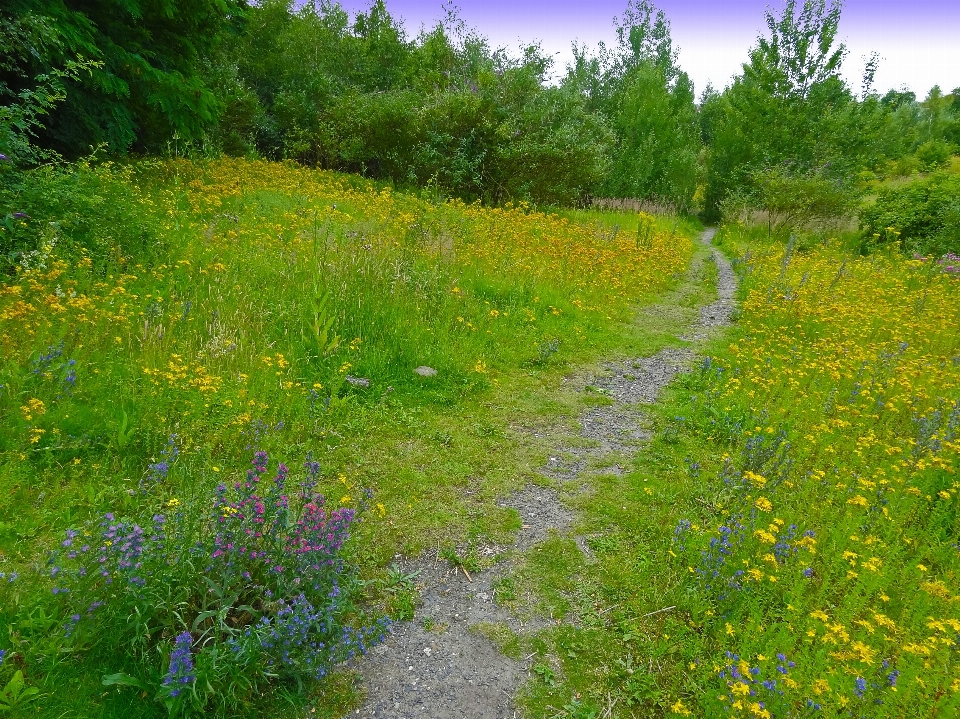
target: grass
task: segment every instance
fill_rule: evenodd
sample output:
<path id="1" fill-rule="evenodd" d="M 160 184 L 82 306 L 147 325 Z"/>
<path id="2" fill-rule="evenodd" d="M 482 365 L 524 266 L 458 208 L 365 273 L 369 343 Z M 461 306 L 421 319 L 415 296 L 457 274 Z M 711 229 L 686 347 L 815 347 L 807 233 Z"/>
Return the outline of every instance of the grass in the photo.
<path id="1" fill-rule="evenodd" d="M 277 164 L 224 160 L 200 163 L 173 161 L 42 171 L 26 177 L 16 207 L 30 216 L 4 241 L 14 247 L 32 240 L 40 251 L 22 257 L 0 289 L 0 344 L 3 348 L 0 459 L 0 572 L 20 571 L 21 579 L 4 587 L 0 626 L 44 716 L 126 716 L 135 694 L 129 689 L 101 687 L 101 675 L 138 669 L 92 642 L 80 648 L 63 641 L 63 611 L 42 571 L 45 553 L 65 531 L 110 511 L 131 513 L 202 502 L 216 484 L 237 477 L 255 447 L 295 465 L 310 452 L 321 464 L 321 487 L 333 504 L 356 507 L 363 487 L 374 490 L 373 505 L 350 550 L 367 584 L 359 602 L 401 618 L 412 608 L 409 586 L 390 580 L 392 557 L 439 544 L 465 552 L 479 539 L 506 539 L 517 529 L 517 514 L 495 506 L 496 497 L 527 482 L 547 451 L 510 427 L 542 423 L 568 407 L 553 391 L 569 368 L 616 350 L 638 352 L 661 341 L 658 332 L 637 332 L 631 322 L 636 308 L 674 285 L 690 259 L 689 225 L 662 224 L 639 241 L 600 225 L 510 207 L 494 210 L 454 203 L 436 204 L 349 178 Z M 359 700 L 352 678 L 339 675 L 301 696 L 291 684 L 259 696 L 246 696 L 247 708 L 219 710 L 224 715 L 257 715 L 263 706 L 294 716 L 308 706 L 333 717 Z M 180 453 L 165 472 L 154 471 L 172 442 Z M 137 703 L 143 716 L 165 712 L 142 695 Z M 164 634 L 157 634 L 157 664 L 165 669 Z M 415 374 L 419 365 L 436 369 L 435 377 Z M 106 227 L 91 217 L 110 216 Z"/>
<path id="2" fill-rule="evenodd" d="M 954 588 L 960 563 L 957 497 L 960 337 L 951 329 L 960 283 L 934 265 L 893 255 L 855 256 L 836 240 L 809 244 L 802 254 L 735 225 L 723 230 L 718 241 L 738 261 L 743 305 L 737 325 L 707 347 L 708 364 L 675 382 L 650 412 L 656 435 L 624 476 L 595 475 L 586 499 L 573 500 L 597 559 L 554 573 L 531 558 L 514 583 L 564 620 L 532 639 L 500 635 L 505 648 L 514 643 L 539 666 L 521 695 L 528 715 L 565 717 L 612 716 L 946 716 L 955 713 L 960 696 L 955 638 L 960 625 Z M 565 549 L 554 539 L 551 552 Z"/>
<path id="3" fill-rule="evenodd" d="M 417 600 L 409 578 L 393 567 L 394 557 L 441 545 L 444 557 L 474 569 L 473 545 L 508 541 L 519 525 L 516 512 L 496 506 L 496 498 L 531 481 L 549 482 L 536 472 L 585 408 L 610 402 L 603 394 L 570 390 L 565 375 L 589 372 L 602 357 L 647 355 L 674 344 L 697 307 L 713 299 L 714 268 L 688 239 L 696 227 L 664 220 L 639 239 L 645 218 L 571 211 L 560 215 L 429 202 L 340 176 L 269 163 L 172 161 L 35 173 L 17 199 L 29 216 L 9 243 L 31 238 L 38 248 L 0 289 L 0 422 L 0 572 L 23 575 L 2 585 L 0 647 L 14 654 L 0 669 L 3 683 L 20 666 L 39 694 L 27 714 L 46 716 L 127 716 L 134 701 L 141 716 L 162 715 L 165 709 L 127 688 L 100 686 L 101 675 L 130 668 L 121 657 L 64 641 L 64 606 L 50 594 L 43 558 L 65 529 L 113 509 L 148 509 L 207 495 L 218 481 L 239 475 L 254 446 L 294 461 L 313 451 L 330 503 L 356 508 L 365 486 L 375 494 L 350 550 L 364 584 L 356 600 L 367 611 L 408 618 Z M 552 534 L 494 587 L 498 603 L 560 622 L 530 637 L 500 625 L 474 627 L 514 658 L 531 657 L 531 676 L 518 697 L 526 715 L 583 719 L 602 716 L 950 716 L 960 700 L 957 603 L 960 340 L 954 328 L 959 281 L 936 264 L 880 253 L 862 257 L 839 240 L 806 238 L 787 246 L 734 224 L 717 235 L 742 279 L 738 323 L 705 347 L 709 363 L 674 382 L 648 414 L 654 437 L 618 477 L 591 466 L 585 495 L 564 495 L 595 558 L 588 562 L 568 535 Z M 282 683 L 221 716 L 341 716 L 363 699 L 353 674 L 338 673 L 303 692 Z M 147 482 L 172 435 L 181 452 L 164 477 Z M 413 372 L 420 365 L 438 370 L 431 378 Z"/>

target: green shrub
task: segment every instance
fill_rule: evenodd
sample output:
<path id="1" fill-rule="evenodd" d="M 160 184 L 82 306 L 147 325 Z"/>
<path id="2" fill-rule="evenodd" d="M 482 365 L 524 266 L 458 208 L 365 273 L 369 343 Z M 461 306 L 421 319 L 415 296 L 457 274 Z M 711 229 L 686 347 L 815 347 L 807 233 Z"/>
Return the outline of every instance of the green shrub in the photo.
<path id="1" fill-rule="evenodd" d="M 43 269 L 55 246 L 59 257 L 74 260 L 87 255 L 100 269 L 106 264 L 151 263 L 169 249 L 160 238 L 160 229 L 156 215 L 143 210 L 152 204 L 146 193 L 141 192 L 133 167 L 108 162 L 98 165 L 83 162 L 72 165 L 57 164 L 44 166 L 29 172 L 9 169 L 0 190 L 0 273 L 11 271 L 14 266 Z M 149 172 L 149 162 L 140 166 Z"/>
<path id="2" fill-rule="evenodd" d="M 917 156 L 913 155 L 906 155 L 891 162 L 892 166 L 892 170 L 888 176 L 899 177 L 909 176 L 919 172 L 922 168 L 921 162 Z"/>
<path id="3" fill-rule="evenodd" d="M 952 148 L 950 144 L 942 140 L 934 139 L 923 143 L 917 150 L 915 154 L 921 168 L 925 171 L 933 171 L 944 168 L 949 164 Z"/>
<path id="4" fill-rule="evenodd" d="M 855 205 L 857 194 L 850 186 L 832 177 L 822 168 L 799 172 L 787 163 L 766 168 L 751 175 L 752 184 L 757 188 L 750 199 L 754 205 L 767 212 L 770 229 L 778 232 L 785 229 L 793 229 L 812 224 L 829 222 L 848 215 Z"/>
<path id="5" fill-rule="evenodd" d="M 875 205 L 861 212 L 860 224 L 864 248 L 889 241 L 894 238 L 900 240 L 903 251 L 940 256 L 949 252 L 960 252 L 960 176 L 943 173 L 936 173 L 930 177 L 896 189 L 889 189 L 881 192 Z"/>

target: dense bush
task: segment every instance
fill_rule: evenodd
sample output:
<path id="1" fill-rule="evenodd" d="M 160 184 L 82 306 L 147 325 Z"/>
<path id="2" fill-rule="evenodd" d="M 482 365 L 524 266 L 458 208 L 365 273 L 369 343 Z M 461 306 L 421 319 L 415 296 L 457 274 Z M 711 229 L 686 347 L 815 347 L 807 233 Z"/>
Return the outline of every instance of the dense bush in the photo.
<path id="1" fill-rule="evenodd" d="M 822 167 L 799 171 L 789 164 L 784 163 L 759 170 L 750 175 L 750 184 L 729 194 L 722 204 L 725 219 L 736 220 L 756 209 L 762 210 L 766 216 L 768 233 L 778 233 L 798 228 L 809 228 L 833 223 L 855 210 L 859 194 L 847 183 L 831 176 L 827 168 Z"/>
<path id="2" fill-rule="evenodd" d="M 226 62 L 235 64 L 237 81 L 247 92 L 234 88 L 227 108 L 240 122 L 222 122 L 213 134 L 220 148 L 243 152 L 255 149 L 268 158 L 292 158 L 306 164 L 360 174 L 406 186 L 429 186 L 444 194 L 492 203 L 523 199 L 548 204 L 573 204 L 593 193 L 607 175 L 614 137 L 605 119 L 590 111 L 585 96 L 568 88 L 546 85 L 551 60 L 533 45 L 516 56 L 490 49 L 483 39 L 467 30 L 453 17 L 411 40 L 379 1 L 351 22 L 339 7 L 306 5 L 298 9 L 286 1 L 273 1 L 251 9 L 247 35 L 237 39 Z M 237 140 L 253 138 L 249 146 Z"/>
<path id="3" fill-rule="evenodd" d="M 110 262 L 121 268 L 128 263 L 150 264 L 166 254 L 169 245 L 161 238 L 160 226 L 155 215 L 130 210 L 137 204 L 151 204 L 151 199 L 141 192 L 134 167 L 110 162 L 95 164 L 85 161 L 70 165 L 49 165 L 27 172 L 10 169 L 0 181 L 0 273 L 9 273 L 17 266 L 27 269 L 45 269 L 55 247 L 59 257 L 79 261 L 86 258 L 100 269 Z M 140 164 L 140 171 L 149 171 L 149 163 Z"/>
<path id="4" fill-rule="evenodd" d="M 530 67 L 483 72 L 467 87 L 425 97 L 410 89 L 373 93 L 347 93 L 333 100 L 322 116 L 322 125 L 314 135 L 303 135 L 295 148 L 288 138 L 288 151 L 296 149 L 301 161 L 382 178 L 401 184 L 432 187 L 465 199 L 496 203 L 518 198 L 552 204 L 573 204 L 589 193 L 606 175 L 611 134 L 603 120 L 585 110 L 581 99 L 560 88 L 541 88 L 540 78 Z"/>
<path id="5" fill-rule="evenodd" d="M 939 256 L 949 252 L 960 253 L 960 176 L 946 173 L 936 173 L 930 177 L 899 188 L 882 190 L 875 205 L 861 212 L 860 225 L 866 247 L 899 239 L 904 250 L 909 252 Z"/>
<path id="6" fill-rule="evenodd" d="M 937 139 L 933 139 L 925 142 L 918 147 L 915 155 L 922 169 L 926 171 L 931 171 L 943 168 L 948 164 L 953 149 L 951 145 L 943 140 Z"/>

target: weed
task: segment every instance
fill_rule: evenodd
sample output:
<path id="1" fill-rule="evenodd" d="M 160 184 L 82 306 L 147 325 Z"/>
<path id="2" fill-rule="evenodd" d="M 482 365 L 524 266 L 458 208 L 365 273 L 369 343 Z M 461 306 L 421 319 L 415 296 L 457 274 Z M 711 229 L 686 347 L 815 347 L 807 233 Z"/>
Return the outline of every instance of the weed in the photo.
<path id="1" fill-rule="evenodd" d="M 556 686 L 556 675 L 553 668 L 547 664 L 540 663 L 532 666 L 531 671 L 547 686 L 552 688 L 552 687 Z"/>

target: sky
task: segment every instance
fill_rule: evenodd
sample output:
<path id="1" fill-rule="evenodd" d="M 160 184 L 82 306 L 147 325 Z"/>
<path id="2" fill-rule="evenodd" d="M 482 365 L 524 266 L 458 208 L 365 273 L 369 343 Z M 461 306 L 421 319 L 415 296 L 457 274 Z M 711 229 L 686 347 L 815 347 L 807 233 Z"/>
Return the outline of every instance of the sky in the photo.
<path id="1" fill-rule="evenodd" d="M 853 89 L 859 90 L 866 58 L 875 50 L 881 57 L 874 88 L 881 92 L 906 87 L 923 97 L 935 83 L 946 92 L 960 85 L 960 0 L 846 0 L 838 34 L 849 50 L 843 73 Z M 539 40 L 545 50 L 556 58 L 555 72 L 560 74 L 572 55 L 569 47 L 574 40 L 592 47 L 602 40 L 611 45 L 615 38 L 613 18 L 623 13 L 627 0 L 455 0 L 463 20 L 490 40 L 492 46 L 513 49 Z M 764 11 L 769 4 L 775 11 L 782 7 L 782 0 L 660 0 L 656 3 L 668 17 L 675 47 L 679 48 L 679 64 L 693 79 L 698 95 L 709 81 L 718 90 L 726 86 L 747 58 L 748 49 L 765 28 Z M 443 15 L 443 0 L 385 0 L 392 16 L 402 18 L 408 35 L 415 36 L 423 24 L 431 28 Z M 353 13 L 370 6 L 369 0 L 339 0 L 342 6 Z"/>

